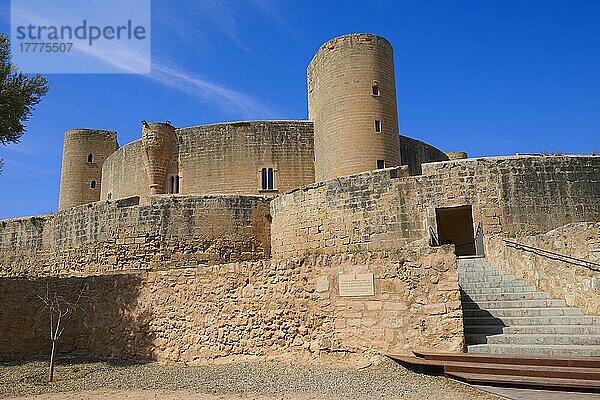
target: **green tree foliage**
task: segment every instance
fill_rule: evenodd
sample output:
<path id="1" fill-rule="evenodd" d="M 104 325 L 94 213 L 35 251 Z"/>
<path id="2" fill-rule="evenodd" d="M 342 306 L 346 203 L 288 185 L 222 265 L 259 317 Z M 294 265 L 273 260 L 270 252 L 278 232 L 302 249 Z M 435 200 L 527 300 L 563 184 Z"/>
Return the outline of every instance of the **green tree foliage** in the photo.
<path id="1" fill-rule="evenodd" d="M 4 34 L 0 34 L 0 144 L 5 145 L 12 143 L 18 143 L 25 130 L 25 125 L 34 109 L 34 106 L 40 102 L 42 98 L 47 92 L 47 83 L 46 78 L 40 75 L 30 76 L 19 71 L 11 61 L 10 44 L 8 37 Z M 0 158 L 0 172 L 2 169 L 2 161 Z"/>

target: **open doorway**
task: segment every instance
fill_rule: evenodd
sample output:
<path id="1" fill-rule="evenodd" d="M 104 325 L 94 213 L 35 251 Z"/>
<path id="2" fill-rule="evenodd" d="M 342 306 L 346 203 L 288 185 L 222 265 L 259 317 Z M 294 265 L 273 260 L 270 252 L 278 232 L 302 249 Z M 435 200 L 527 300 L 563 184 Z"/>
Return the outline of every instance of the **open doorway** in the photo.
<path id="1" fill-rule="evenodd" d="M 475 255 L 476 253 L 473 224 L 472 210 L 471 206 L 466 206 L 439 208 L 436 209 L 436 215 L 439 244 L 447 244 L 451 243 L 455 245 L 455 252 L 457 256 Z"/>

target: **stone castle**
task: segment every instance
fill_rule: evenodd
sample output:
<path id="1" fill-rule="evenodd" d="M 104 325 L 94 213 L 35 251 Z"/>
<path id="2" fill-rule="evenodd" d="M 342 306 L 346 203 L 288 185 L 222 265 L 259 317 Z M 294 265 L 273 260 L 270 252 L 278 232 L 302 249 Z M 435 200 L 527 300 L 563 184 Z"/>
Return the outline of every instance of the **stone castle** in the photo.
<path id="1" fill-rule="evenodd" d="M 0 221 L 0 328 L 11 333 L 0 337 L 0 358 L 11 359 L 28 356 L 44 350 L 44 325 L 35 321 L 31 301 L 24 301 L 40 282 L 89 284 L 99 298 L 93 309 L 75 322 L 64 340 L 65 349 L 103 356 L 136 357 L 185 362 L 225 356 L 263 356 L 294 353 L 318 356 L 323 353 L 375 351 L 405 353 L 415 348 L 462 352 L 469 343 L 456 256 L 486 256 L 537 288 L 559 297 L 570 296 L 568 304 L 592 313 L 600 307 L 598 274 L 588 267 L 600 261 L 600 157 L 566 155 L 469 158 L 462 152 L 446 153 L 420 141 L 399 135 L 392 45 L 384 38 L 367 33 L 338 37 L 322 45 L 308 66 L 308 121 L 247 121 L 176 128 L 169 123 L 142 122 L 141 139 L 120 147 L 113 131 L 76 129 L 65 132 L 58 214 Z M 550 280 L 535 261 L 546 250 L 584 261 L 577 273 L 558 262 Z M 537 251 L 522 254 L 514 243 L 527 243 Z"/>

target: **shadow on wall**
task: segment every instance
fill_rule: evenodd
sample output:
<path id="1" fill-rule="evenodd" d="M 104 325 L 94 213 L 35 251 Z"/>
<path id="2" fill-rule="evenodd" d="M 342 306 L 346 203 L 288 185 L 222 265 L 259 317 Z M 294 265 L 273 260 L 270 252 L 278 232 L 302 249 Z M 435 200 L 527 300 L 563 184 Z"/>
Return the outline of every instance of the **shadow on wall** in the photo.
<path id="1" fill-rule="evenodd" d="M 7 361 L 38 357 L 48 358 L 50 352 L 49 315 L 41 312 L 43 306 L 37 295 L 46 291 L 46 287 L 57 291 L 67 299 L 76 297 L 81 288 L 87 285 L 92 299 L 83 303 L 85 313 L 73 314 L 61 324 L 65 329 L 57 343 L 57 354 L 66 354 L 99 357 L 135 358 L 145 360 L 154 360 L 153 349 L 154 338 L 149 329 L 152 310 L 144 308 L 137 303 L 142 279 L 140 275 L 127 274 L 83 277 L 25 279 L 27 278 L 0 278 L 0 360 Z"/>

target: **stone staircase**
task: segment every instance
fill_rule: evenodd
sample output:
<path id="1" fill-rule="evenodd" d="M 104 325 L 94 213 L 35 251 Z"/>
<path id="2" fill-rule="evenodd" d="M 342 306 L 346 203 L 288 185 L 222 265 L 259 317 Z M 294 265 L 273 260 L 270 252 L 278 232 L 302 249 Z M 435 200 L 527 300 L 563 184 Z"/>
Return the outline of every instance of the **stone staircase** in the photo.
<path id="1" fill-rule="evenodd" d="M 549 294 L 530 287 L 526 283 L 496 269 L 484 258 L 458 259 L 459 280 L 461 291 L 465 334 L 468 353 L 490 353 L 520 356 L 600 356 L 600 316 L 583 315 L 581 309 L 567 306 L 564 300 L 550 299 Z"/>

